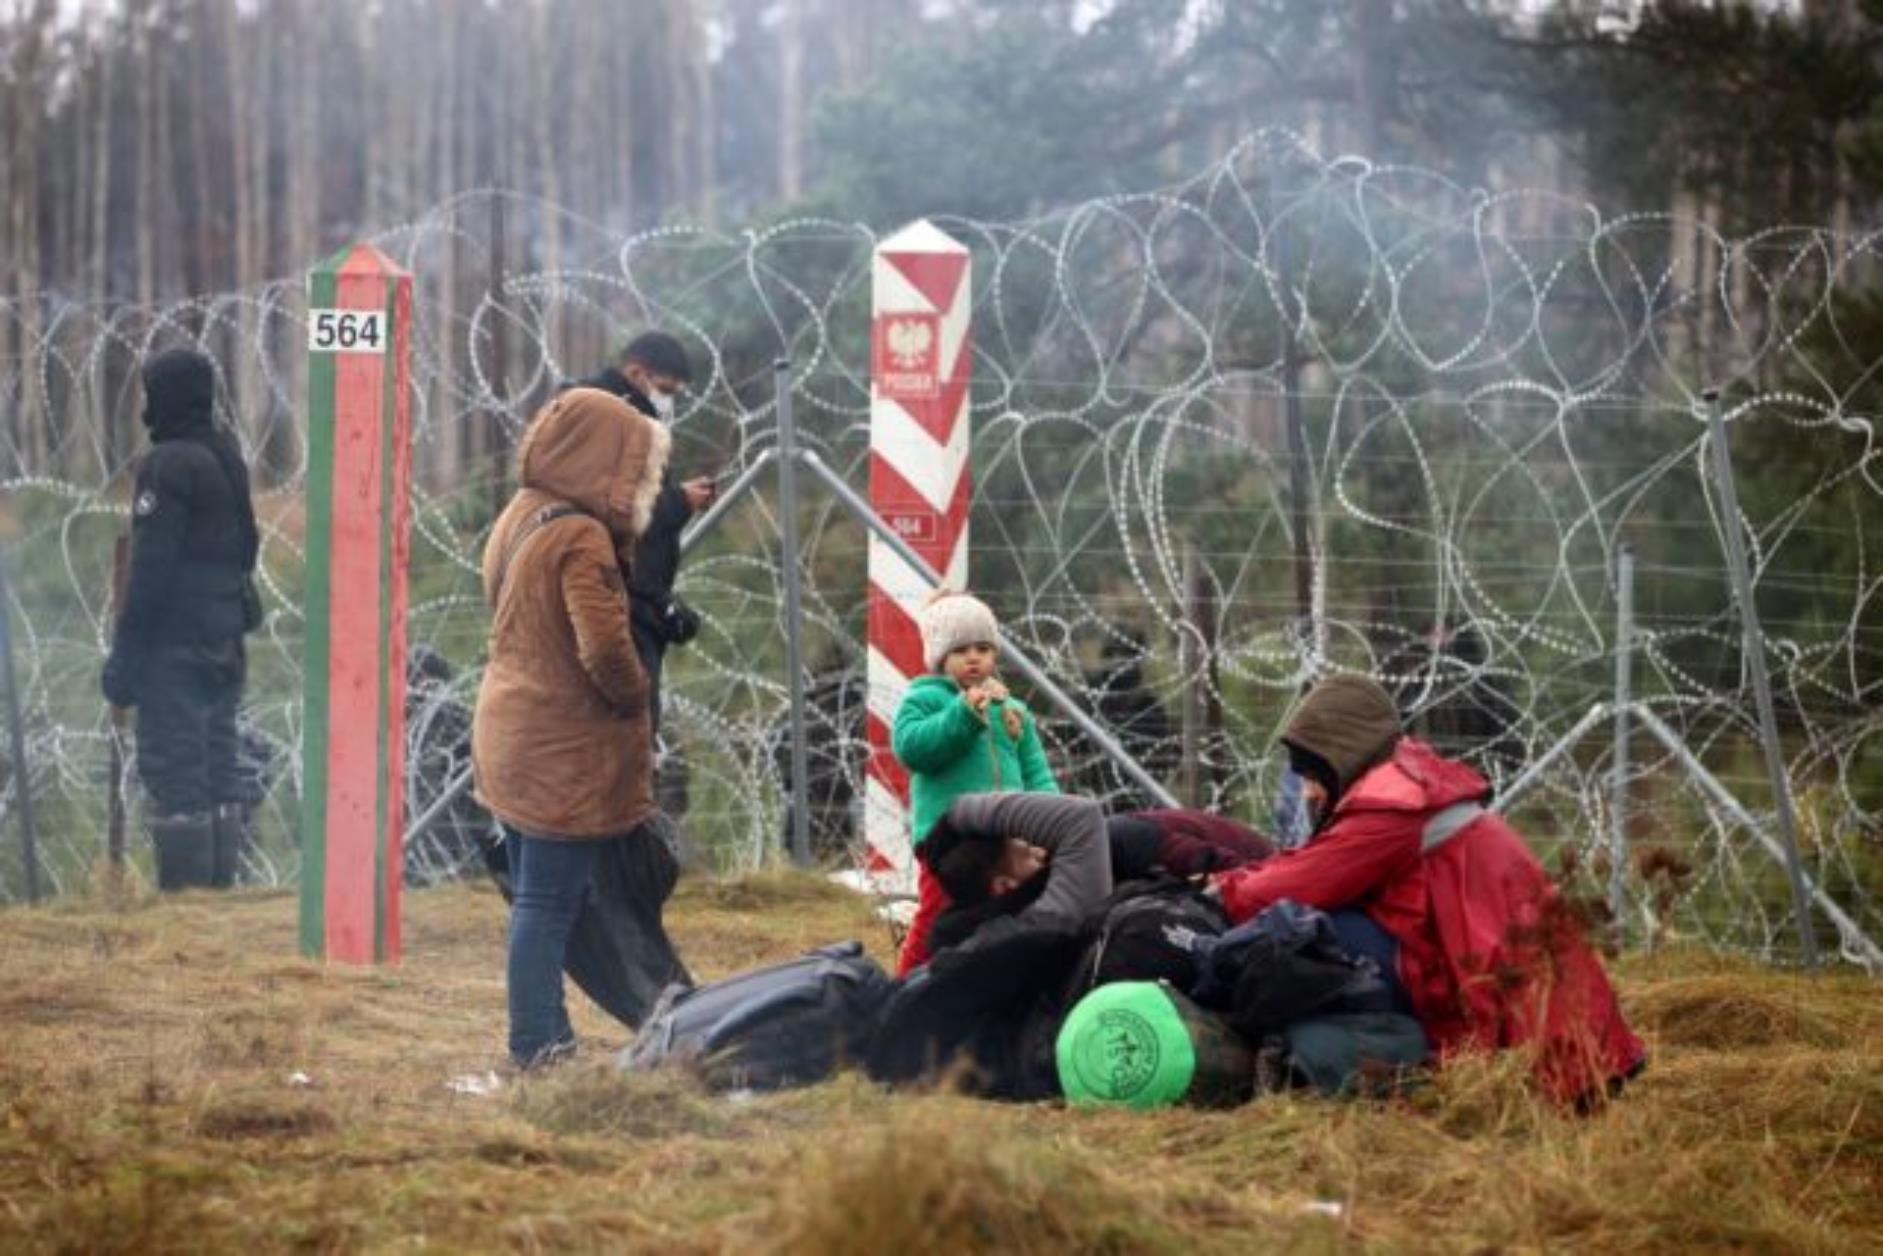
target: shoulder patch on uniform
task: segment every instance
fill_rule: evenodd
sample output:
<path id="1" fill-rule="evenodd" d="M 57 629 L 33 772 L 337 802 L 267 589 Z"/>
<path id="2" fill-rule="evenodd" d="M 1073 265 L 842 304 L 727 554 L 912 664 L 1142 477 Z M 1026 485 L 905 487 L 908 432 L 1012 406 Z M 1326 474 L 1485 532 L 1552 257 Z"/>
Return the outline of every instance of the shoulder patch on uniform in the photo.
<path id="1" fill-rule="evenodd" d="M 158 506 L 158 500 L 154 491 L 146 489 L 136 497 L 133 508 L 135 515 L 139 517 L 146 517 L 154 513 Z"/>

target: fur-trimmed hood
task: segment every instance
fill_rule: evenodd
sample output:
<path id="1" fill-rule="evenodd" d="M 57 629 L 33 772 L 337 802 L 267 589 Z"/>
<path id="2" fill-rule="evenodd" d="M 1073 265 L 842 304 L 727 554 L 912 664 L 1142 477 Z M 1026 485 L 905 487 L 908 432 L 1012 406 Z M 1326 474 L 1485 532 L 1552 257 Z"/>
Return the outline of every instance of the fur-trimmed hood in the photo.
<path id="1" fill-rule="evenodd" d="M 517 451 L 520 488 L 494 525 L 485 548 L 482 580 L 492 611 L 491 636 L 471 732 L 477 797 L 497 818 L 526 833 L 563 838 L 603 838 L 630 833 L 652 810 L 652 726 L 647 707 L 649 682 L 630 631 L 631 608 L 619 556 L 648 526 L 666 463 L 669 439 L 666 429 L 605 392 L 578 388 L 553 399 L 534 418 Z"/>
<path id="2" fill-rule="evenodd" d="M 518 451 L 518 486 L 564 500 L 603 521 L 618 542 L 640 537 L 647 529 L 669 457 L 671 436 L 667 428 L 616 397 L 595 388 L 575 388 L 558 395 L 539 411 L 526 431 Z"/>

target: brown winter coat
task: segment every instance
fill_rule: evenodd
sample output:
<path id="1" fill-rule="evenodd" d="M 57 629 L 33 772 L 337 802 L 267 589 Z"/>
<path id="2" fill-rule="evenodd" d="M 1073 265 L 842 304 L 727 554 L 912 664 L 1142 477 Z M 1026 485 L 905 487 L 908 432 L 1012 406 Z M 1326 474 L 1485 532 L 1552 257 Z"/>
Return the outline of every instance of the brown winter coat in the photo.
<path id="1" fill-rule="evenodd" d="M 477 798 L 500 820 L 535 837 L 600 838 L 625 834 L 652 811 L 652 750 L 646 682 L 630 633 L 627 594 L 617 558 L 645 528 L 666 464 L 670 436 L 664 427 L 599 389 L 573 389 L 548 402 L 526 430 L 518 455 L 519 489 L 492 531 L 483 559 L 484 591 L 493 613 L 486 668 L 478 695 L 472 736 Z M 564 504 L 582 512 L 535 525 L 544 512 Z"/>

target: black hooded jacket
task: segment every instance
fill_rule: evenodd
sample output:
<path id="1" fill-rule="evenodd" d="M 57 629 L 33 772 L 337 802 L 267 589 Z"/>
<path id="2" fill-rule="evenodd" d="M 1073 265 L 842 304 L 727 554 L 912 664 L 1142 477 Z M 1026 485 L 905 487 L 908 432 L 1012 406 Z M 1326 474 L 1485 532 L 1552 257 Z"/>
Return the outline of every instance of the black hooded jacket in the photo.
<path id="1" fill-rule="evenodd" d="M 631 614 L 636 634 L 664 644 L 663 627 L 680 565 L 680 537 L 692 511 L 671 470 L 666 472 L 647 527 L 638 540 L 628 574 Z M 600 389 L 619 397 L 650 417 L 663 422 L 651 402 L 617 367 L 609 367 L 593 376 L 565 385 Z"/>
<path id="2" fill-rule="evenodd" d="M 215 371 L 210 359 L 190 350 L 171 350 L 148 361 L 143 372 L 147 406 L 144 418 L 153 446 L 139 466 L 134 487 L 130 576 L 114 644 L 118 651 L 135 651 L 158 645 L 209 643 L 243 635 L 245 583 L 256 566 L 259 544 L 247 470 L 234 437 L 214 423 Z"/>

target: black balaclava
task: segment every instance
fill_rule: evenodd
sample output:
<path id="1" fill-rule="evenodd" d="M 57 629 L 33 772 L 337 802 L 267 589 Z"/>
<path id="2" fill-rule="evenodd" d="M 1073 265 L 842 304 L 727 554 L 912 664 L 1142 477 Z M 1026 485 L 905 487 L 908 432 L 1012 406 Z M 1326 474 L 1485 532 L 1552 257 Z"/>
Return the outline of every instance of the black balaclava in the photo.
<path id="1" fill-rule="evenodd" d="M 1322 786 L 1326 792 L 1325 811 L 1330 812 L 1343 791 L 1338 773 L 1326 759 L 1312 751 L 1291 742 L 1283 742 L 1288 754 L 1290 769 L 1302 778 L 1314 780 Z"/>
<path id="2" fill-rule="evenodd" d="M 215 371 L 213 362 L 201 353 L 186 349 L 173 349 L 159 354 L 147 361 L 142 373 L 146 402 L 143 422 L 157 442 L 214 428 Z"/>
<path id="3" fill-rule="evenodd" d="M 252 573 L 258 561 L 260 540 L 249 487 L 249 477 L 239 444 L 232 434 L 216 426 L 214 412 L 216 383 L 214 363 L 206 356 L 193 350 L 178 348 L 160 353 L 146 361 L 142 371 L 146 402 L 143 420 L 154 442 L 183 439 L 200 441 L 215 456 L 230 484 L 241 541 L 243 571 Z"/>

